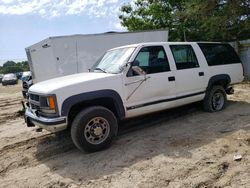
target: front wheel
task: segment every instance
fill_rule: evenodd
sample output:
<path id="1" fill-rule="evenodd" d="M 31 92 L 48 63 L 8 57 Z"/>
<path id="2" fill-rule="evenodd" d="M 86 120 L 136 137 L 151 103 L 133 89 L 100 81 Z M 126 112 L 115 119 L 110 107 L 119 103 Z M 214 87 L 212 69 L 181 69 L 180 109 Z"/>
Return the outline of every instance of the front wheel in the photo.
<path id="1" fill-rule="evenodd" d="M 216 85 L 218 86 L 214 86 L 208 91 L 207 92 L 203 102 L 203 107 L 205 111 L 210 112 L 215 112 L 223 110 L 225 107 L 227 102 L 227 98 L 225 90 L 222 86 Z"/>
<path id="2" fill-rule="evenodd" d="M 94 106 L 85 109 L 78 113 L 78 114 L 75 118 L 72 123 L 71 132 L 71 136 L 73 141 L 77 148 L 82 151 L 93 152 L 101 150 L 106 148 L 110 146 L 112 141 L 117 134 L 118 129 L 118 125 L 117 120 L 113 113 L 109 109 L 99 106 Z"/>

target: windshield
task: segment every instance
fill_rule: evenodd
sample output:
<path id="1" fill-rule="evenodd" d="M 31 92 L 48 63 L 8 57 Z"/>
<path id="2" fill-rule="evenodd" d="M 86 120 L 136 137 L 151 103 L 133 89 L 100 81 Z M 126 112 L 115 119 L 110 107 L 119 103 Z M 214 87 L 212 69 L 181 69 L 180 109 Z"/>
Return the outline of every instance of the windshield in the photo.
<path id="1" fill-rule="evenodd" d="M 91 71 L 93 72 L 97 72 L 114 73 L 112 74 L 120 73 L 121 71 L 121 67 L 129 58 L 133 52 L 135 48 L 121 48 L 113 50 L 112 50 L 105 53 L 97 62 L 92 68 Z"/>
<path id="2" fill-rule="evenodd" d="M 31 72 L 29 71 L 25 72 L 23 72 L 22 77 L 30 76 L 31 74 Z"/>

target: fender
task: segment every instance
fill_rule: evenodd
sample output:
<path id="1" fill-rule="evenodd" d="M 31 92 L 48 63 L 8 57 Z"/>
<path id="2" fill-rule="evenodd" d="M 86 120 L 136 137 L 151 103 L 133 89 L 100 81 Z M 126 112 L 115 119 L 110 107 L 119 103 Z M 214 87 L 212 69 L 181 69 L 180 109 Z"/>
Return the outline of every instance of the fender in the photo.
<path id="1" fill-rule="evenodd" d="M 118 115 L 120 119 L 123 119 L 125 116 L 125 111 L 122 100 L 120 96 L 116 91 L 112 90 L 98 90 L 96 91 L 88 92 L 75 95 L 72 96 L 64 100 L 61 111 L 62 116 L 68 116 L 68 114 L 71 108 L 75 105 L 82 102 L 87 101 L 96 100 L 94 99 L 108 98 L 112 99 L 114 102 L 115 107 Z"/>
<path id="2" fill-rule="evenodd" d="M 226 83 L 225 82 L 226 86 L 225 84 L 226 88 L 228 85 L 229 84 L 231 83 L 231 79 L 229 75 L 227 74 L 219 74 L 221 75 L 216 75 L 211 77 L 209 80 L 207 88 L 208 91 L 214 84 L 215 83 L 219 83 L 225 81 Z"/>

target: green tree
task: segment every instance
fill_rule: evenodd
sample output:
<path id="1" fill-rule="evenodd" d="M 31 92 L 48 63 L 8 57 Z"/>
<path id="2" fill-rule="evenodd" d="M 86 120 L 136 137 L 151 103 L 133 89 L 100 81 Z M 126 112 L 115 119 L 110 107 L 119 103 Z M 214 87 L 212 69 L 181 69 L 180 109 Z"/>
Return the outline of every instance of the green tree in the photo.
<path id="1" fill-rule="evenodd" d="M 23 62 L 18 62 L 17 65 L 19 67 L 24 71 L 29 71 L 30 70 L 29 66 L 28 61 L 21 61 Z"/>
<path id="2" fill-rule="evenodd" d="M 205 40 L 212 41 L 230 41 L 237 40 L 246 39 L 250 38 L 250 0 L 214 0 L 210 1 L 194 0 L 190 0 L 185 3 L 185 8 L 182 12 L 178 12 L 179 16 L 183 18 L 186 22 L 188 30 L 187 31 L 191 39 Z M 191 23 L 196 23 L 194 25 Z"/>
<path id="3" fill-rule="evenodd" d="M 0 65 L 0 72 L 1 74 L 14 73 L 27 71 L 31 70 L 29 68 L 28 62 L 26 61 L 19 62 L 15 63 L 14 61 L 8 61 L 4 63 L 2 67 Z"/>
<path id="4" fill-rule="evenodd" d="M 130 31 L 156 29 L 168 28 L 170 33 L 169 40 L 172 41 L 179 41 L 186 40 L 190 41 L 199 40 L 211 41 L 215 40 L 220 41 L 225 41 L 245 39 L 250 38 L 250 26 L 249 22 L 250 12 L 250 4 L 249 0 L 213 0 L 209 1 L 197 0 L 136 0 L 134 5 L 128 4 L 121 7 L 119 16 L 122 25 Z"/>
<path id="5" fill-rule="evenodd" d="M 30 69 L 28 61 L 23 61 L 21 62 L 23 71 L 30 71 Z"/>
<path id="6" fill-rule="evenodd" d="M 8 61 L 4 63 L 3 66 L 3 67 L 7 67 L 16 66 L 16 63 L 13 61 Z"/>
<path id="7" fill-rule="evenodd" d="M 120 10 L 121 12 L 119 16 L 122 26 L 126 27 L 130 31 L 146 30 L 161 29 L 169 29 L 170 33 L 171 33 L 170 38 L 172 40 L 181 40 L 182 36 L 180 34 L 180 30 L 176 30 L 180 27 L 179 21 L 176 17 L 176 12 L 183 10 L 184 0 L 168 0 L 170 1 L 162 0 L 135 0 L 134 5 L 128 4 L 122 6 Z"/>

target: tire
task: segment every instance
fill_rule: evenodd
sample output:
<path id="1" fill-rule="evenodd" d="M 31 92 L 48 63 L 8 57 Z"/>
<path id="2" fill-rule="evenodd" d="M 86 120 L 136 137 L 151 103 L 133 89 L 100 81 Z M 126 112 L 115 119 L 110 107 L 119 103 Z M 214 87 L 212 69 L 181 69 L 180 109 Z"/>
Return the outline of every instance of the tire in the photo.
<path id="1" fill-rule="evenodd" d="M 117 134 L 118 129 L 118 125 L 117 120 L 113 113 L 109 109 L 99 106 L 94 106 L 85 109 L 78 113 L 72 123 L 71 130 L 71 137 L 76 147 L 82 151 L 90 152 L 94 152 L 102 150 L 110 146 L 114 138 Z"/>
<path id="2" fill-rule="evenodd" d="M 220 111 L 224 109 L 227 103 L 227 96 L 225 90 L 222 86 L 218 85 L 214 86 L 212 86 L 212 88 L 206 92 L 205 99 L 204 97 L 203 105 L 204 111 L 211 112 L 215 112 Z"/>

